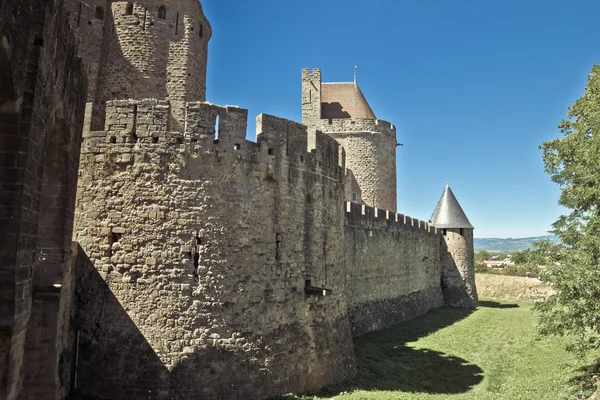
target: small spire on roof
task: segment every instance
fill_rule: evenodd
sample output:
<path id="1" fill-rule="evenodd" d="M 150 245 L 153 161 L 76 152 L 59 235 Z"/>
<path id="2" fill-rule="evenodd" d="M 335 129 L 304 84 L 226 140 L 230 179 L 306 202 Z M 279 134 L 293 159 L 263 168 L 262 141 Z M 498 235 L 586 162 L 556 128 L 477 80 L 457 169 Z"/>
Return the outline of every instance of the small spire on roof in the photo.
<path id="1" fill-rule="evenodd" d="M 354 66 L 354 82 L 356 85 L 357 81 L 357 66 Z"/>
<path id="2" fill-rule="evenodd" d="M 448 178 L 446 178 L 446 187 L 450 186 L 449 185 L 448 182 Z"/>

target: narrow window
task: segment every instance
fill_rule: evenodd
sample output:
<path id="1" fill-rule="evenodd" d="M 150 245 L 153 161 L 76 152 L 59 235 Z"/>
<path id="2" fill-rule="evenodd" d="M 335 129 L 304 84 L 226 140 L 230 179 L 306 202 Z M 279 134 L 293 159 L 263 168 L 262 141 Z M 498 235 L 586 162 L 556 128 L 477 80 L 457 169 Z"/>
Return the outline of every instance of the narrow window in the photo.
<path id="1" fill-rule="evenodd" d="M 300 158 L 300 162 L 303 163 L 304 163 L 304 156 L 301 155 Z"/>
<path id="2" fill-rule="evenodd" d="M 200 247 L 202 243 L 202 239 L 200 231 L 196 232 L 196 237 L 194 241 L 193 256 L 193 262 L 194 268 L 193 275 L 196 282 L 199 278 L 199 274 L 198 269 L 199 271 L 200 251 Z"/>
<path id="3" fill-rule="evenodd" d="M 235 143 L 237 144 L 234 144 L 234 150 L 236 150 L 236 151 L 241 149 L 241 145 L 239 143 Z"/>
<path id="4" fill-rule="evenodd" d="M 111 137 L 110 138 L 110 143 L 115 144 L 116 142 L 116 138 L 117 137 L 113 136 Z"/>
<path id="5" fill-rule="evenodd" d="M 464 233 L 463 228 L 460 228 L 460 235 L 462 236 L 464 235 L 463 231 Z"/>
<path id="6" fill-rule="evenodd" d="M 199 37 L 202 38 L 203 38 L 203 27 L 202 23 L 199 27 Z"/>
<path id="7" fill-rule="evenodd" d="M 147 13 L 147 7 L 144 11 L 144 15 L 142 29 L 145 30 L 146 23 Z"/>
<path id="8" fill-rule="evenodd" d="M 447 234 L 447 229 L 444 228 L 442 231 L 443 231 L 443 235 L 446 236 Z"/>
<path id="9" fill-rule="evenodd" d="M 126 7 L 125 14 L 126 15 L 133 15 L 133 12 L 134 8 L 133 3 L 128 3 Z"/>
<path id="10" fill-rule="evenodd" d="M 78 16 L 77 21 L 77 26 L 81 25 L 80 24 L 82 9 L 83 5 L 83 1 L 82 1 L 79 6 Z"/>
<path id="11" fill-rule="evenodd" d="M 118 233 L 112 232 L 111 237 L 111 244 L 113 244 L 119 242 L 122 238 L 122 234 L 120 233 Z"/>
<path id="12" fill-rule="evenodd" d="M 166 11 L 167 11 L 165 6 L 163 5 L 159 7 L 158 12 L 158 18 L 163 20 L 166 19 Z"/>
<path id="13" fill-rule="evenodd" d="M 159 138 L 157 137 L 152 137 L 152 143 L 156 143 L 155 144 L 159 142 Z"/>
<path id="14" fill-rule="evenodd" d="M 276 235 L 276 250 L 275 257 L 277 262 L 280 262 L 281 260 L 282 255 L 281 242 L 281 235 L 282 234 L 278 233 Z"/>
<path id="15" fill-rule="evenodd" d="M 357 201 L 357 193 L 352 193 L 352 201 Z"/>
<path id="16" fill-rule="evenodd" d="M 178 26 L 179 16 L 179 12 L 177 12 L 176 18 L 175 33 L 177 36 L 178 32 Z"/>
<path id="17" fill-rule="evenodd" d="M 268 154 L 270 155 L 274 155 L 274 150 L 271 148 L 268 149 Z"/>
<path id="18" fill-rule="evenodd" d="M 104 10 L 101 6 L 97 6 L 96 9 L 95 14 L 95 18 L 99 20 L 104 20 Z"/>
<path id="19" fill-rule="evenodd" d="M 218 140 L 219 138 L 219 126 L 220 120 L 218 115 L 217 114 L 215 125 L 215 135 L 214 140 Z"/>

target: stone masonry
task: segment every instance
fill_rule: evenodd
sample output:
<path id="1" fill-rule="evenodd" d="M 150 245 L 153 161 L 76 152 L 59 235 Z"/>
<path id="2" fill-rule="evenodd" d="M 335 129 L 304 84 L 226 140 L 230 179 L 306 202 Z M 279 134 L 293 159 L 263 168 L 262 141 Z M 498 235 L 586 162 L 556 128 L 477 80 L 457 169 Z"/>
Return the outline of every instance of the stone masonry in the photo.
<path id="1" fill-rule="evenodd" d="M 205 102 L 208 44 L 212 31 L 198 0 L 0 0 L 0 377 L 0 399 L 64 399 L 69 393 L 89 400 L 160 399 L 260 399 L 291 392 L 310 392 L 352 376 L 356 371 L 352 337 L 405 321 L 443 304 L 473 307 L 478 304 L 473 279 L 473 226 L 439 226 L 396 213 L 396 127 L 377 118 L 356 83 L 322 83 L 319 69 L 302 71 L 303 124 L 264 114 L 256 118 L 256 142 L 246 140 L 247 110 Z"/>
<path id="2" fill-rule="evenodd" d="M 2 0 L 0 4 L 0 399 L 30 399 L 63 398 L 70 387 L 70 371 L 74 356 L 72 313 L 74 274 L 71 243 L 77 176 L 87 81 L 81 61 L 76 55 L 77 50 L 62 0 Z"/>
<path id="3" fill-rule="evenodd" d="M 355 369 L 345 295 L 343 249 L 342 170 L 337 143 L 326 135 L 293 122 L 266 115 L 257 118 L 257 143 L 245 141 L 246 111 L 230 107 L 224 108 L 204 103 L 187 103 L 185 132 L 168 131 L 169 102 L 146 100 L 108 102 L 106 131 L 86 133 L 78 195 L 77 240 L 84 251 L 79 305 L 81 346 L 86 349 L 78 371 L 80 392 L 103 398 L 260 398 L 290 391 L 310 391 L 353 374 Z M 145 378 L 138 382 L 141 364 Z M 313 287 L 328 289 L 325 295 Z M 116 300 L 105 301 L 108 294 Z"/>
<path id="4" fill-rule="evenodd" d="M 152 98 L 169 99 L 173 105 L 168 123 L 174 128 L 183 123 L 182 105 L 187 101 L 204 101 L 206 92 L 206 70 L 208 42 L 212 34 L 211 26 L 202 11 L 201 3 L 194 0 L 146 0 L 142 2 L 105 0 L 66 0 L 70 21 L 79 42 L 79 52 L 84 62 L 90 83 L 88 94 L 88 117 L 85 130 L 100 130 L 104 129 L 105 105 L 107 100 Z"/>

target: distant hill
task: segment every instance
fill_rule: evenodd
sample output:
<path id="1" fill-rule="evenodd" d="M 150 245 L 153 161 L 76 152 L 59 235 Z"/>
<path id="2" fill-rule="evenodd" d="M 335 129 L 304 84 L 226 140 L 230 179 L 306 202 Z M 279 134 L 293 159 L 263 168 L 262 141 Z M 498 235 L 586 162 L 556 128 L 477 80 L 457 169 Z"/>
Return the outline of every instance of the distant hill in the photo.
<path id="1" fill-rule="evenodd" d="M 474 243 L 475 251 L 479 251 L 484 250 L 494 252 L 502 252 L 507 253 L 524 250 L 530 247 L 533 242 L 540 240 L 549 240 L 553 242 L 558 242 L 558 238 L 552 235 L 546 235 L 544 236 L 521 238 L 475 238 Z"/>

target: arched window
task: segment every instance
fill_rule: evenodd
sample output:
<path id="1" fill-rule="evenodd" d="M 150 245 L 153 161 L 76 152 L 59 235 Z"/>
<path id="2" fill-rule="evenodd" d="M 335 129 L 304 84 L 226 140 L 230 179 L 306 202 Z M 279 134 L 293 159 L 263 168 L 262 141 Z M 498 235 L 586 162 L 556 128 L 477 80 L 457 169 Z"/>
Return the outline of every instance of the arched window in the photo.
<path id="1" fill-rule="evenodd" d="M 158 18 L 163 20 L 166 19 L 166 11 L 167 11 L 165 6 L 163 5 L 159 7 L 158 12 Z"/>
<path id="2" fill-rule="evenodd" d="M 203 26 L 204 25 L 200 24 L 199 29 L 199 34 L 200 38 L 203 38 Z"/>
<path id="3" fill-rule="evenodd" d="M 134 8 L 133 3 L 128 3 L 126 6 L 125 15 L 131 15 L 133 14 L 133 10 Z"/>
<path id="4" fill-rule="evenodd" d="M 104 10 L 101 6 L 97 6 L 96 9 L 95 14 L 95 18 L 100 20 L 104 20 Z"/>

